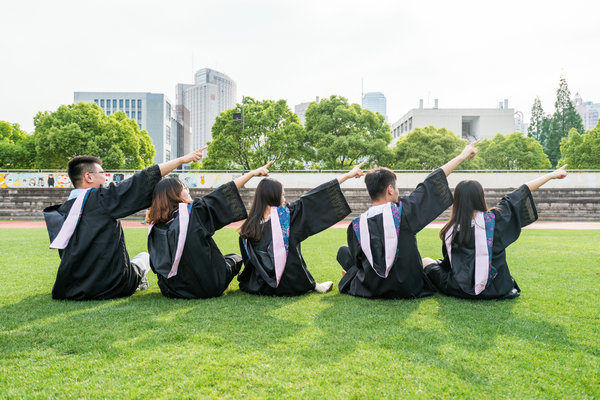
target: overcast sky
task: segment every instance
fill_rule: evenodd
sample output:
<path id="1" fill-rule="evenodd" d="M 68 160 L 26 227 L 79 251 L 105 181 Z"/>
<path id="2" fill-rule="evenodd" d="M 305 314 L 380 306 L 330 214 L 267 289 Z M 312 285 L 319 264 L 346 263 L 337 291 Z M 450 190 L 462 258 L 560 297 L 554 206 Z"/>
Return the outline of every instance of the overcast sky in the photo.
<path id="1" fill-rule="evenodd" d="M 552 113 L 560 76 L 565 75 L 572 94 L 579 92 L 584 99 L 600 103 L 600 2 L 574 0 L 557 2 L 537 1 L 371 1 L 228 1 L 112 1 L 21 1 L 1 2 L 0 11 L 0 120 L 19 123 L 26 131 L 33 132 L 33 117 L 39 111 L 54 111 L 62 104 L 73 103 L 73 91 L 135 91 L 164 93 L 174 102 L 174 88 L 177 83 L 192 83 L 194 70 L 209 67 L 225 73 L 237 83 L 238 102 L 244 94 L 259 99 L 286 99 L 291 109 L 296 104 L 336 94 L 360 104 L 362 79 L 365 92 L 378 91 L 385 93 L 390 125 L 417 105 L 421 97 L 429 107 L 437 97 L 441 107 L 496 107 L 499 101 L 509 98 L 509 106 L 523 112 L 528 120 L 534 97 L 539 96 L 546 113 Z"/>

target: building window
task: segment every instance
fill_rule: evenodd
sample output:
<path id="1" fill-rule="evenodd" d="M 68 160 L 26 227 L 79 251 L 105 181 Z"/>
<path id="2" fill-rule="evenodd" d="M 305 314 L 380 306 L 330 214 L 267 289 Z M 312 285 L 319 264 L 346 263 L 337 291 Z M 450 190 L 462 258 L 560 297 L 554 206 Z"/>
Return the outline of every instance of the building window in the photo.
<path id="1" fill-rule="evenodd" d="M 137 113 L 137 118 L 140 122 L 142 118 L 142 113 L 143 112 L 139 111 Z"/>
<path id="2" fill-rule="evenodd" d="M 131 99 L 131 107 L 134 108 L 135 108 L 135 99 Z"/>
<path id="3" fill-rule="evenodd" d="M 130 115 L 128 109 L 126 112 L 127 117 L 129 118 Z"/>
<path id="4" fill-rule="evenodd" d="M 106 113 L 107 116 L 110 116 L 111 114 L 110 110 L 109 112 L 108 110 Z"/>
<path id="5" fill-rule="evenodd" d="M 106 99 L 106 107 L 109 108 L 111 103 L 110 99 Z"/>
<path id="6" fill-rule="evenodd" d="M 142 108 L 142 101 L 143 100 L 139 99 L 137 101 L 137 108 Z"/>
<path id="7" fill-rule="evenodd" d="M 119 109 L 123 109 L 123 99 L 119 99 Z"/>
<path id="8" fill-rule="evenodd" d="M 166 126 L 166 145 L 170 145 L 171 141 L 171 130 L 169 126 Z"/>
<path id="9" fill-rule="evenodd" d="M 98 104 L 98 99 L 94 99 L 95 104 Z"/>
<path id="10" fill-rule="evenodd" d="M 100 107 L 104 108 L 105 104 L 105 103 L 104 99 L 101 99 L 100 102 Z"/>
<path id="11" fill-rule="evenodd" d="M 171 159 L 170 156 L 170 150 L 166 150 L 165 153 L 166 160 L 164 161 L 169 161 Z"/>
<path id="12" fill-rule="evenodd" d="M 167 120 L 170 119 L 171 113 L 171 106 L 169 102 L 166 102 L 166 116 Z"/>
<path id="13" fill-rule="evenodd" d="M 130 107 L 130 103 L 129 99 L 126 99 L 125 102 L 125 107 L 128 108 Z"/>
<path id="14" fill-rule="evenodd" d="M 412 129 L 413 118 L 411 116 L 409 119 L 409 125 L 408 130 L 411 131 Z"/>
<path id="15" fill-rule="evenodd" d="M 117 100 L 115 99 L 113 99 L 113 104 L 112 102 L 113 109 L 116 109 L 117 107 Z"/>

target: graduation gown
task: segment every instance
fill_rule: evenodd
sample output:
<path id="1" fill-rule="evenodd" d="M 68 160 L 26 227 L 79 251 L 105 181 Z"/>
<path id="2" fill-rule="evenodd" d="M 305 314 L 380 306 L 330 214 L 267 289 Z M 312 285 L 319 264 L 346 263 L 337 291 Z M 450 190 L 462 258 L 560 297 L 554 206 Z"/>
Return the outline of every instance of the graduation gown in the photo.
<path id="1" fill-rule="evenodd" d="M 452 204 L 452 197 L 445 174 L 441 168 L 434 171 L 407 196 L 400 197 L 397 205 L 402 207 L 400 219 L 397 247 L 397 254 L 386 278 L 380 276 L 375 271 L 365 255 L 355 234 L 352 222 L 347 228 L 347 241 L 350 254 L 350 265 L 346 266 L 346 273 L 338 284 L 339 292 L 367 298 L 415 298 L 433 294 L 433 290 L 428 283 L 423 273 L 421 257 L 417 247 L 416 234 L 436 218 Z M 379 214 L 367 219 L 370 236 L 370 243 L 374 265 L 378 271 L 386 270 L 385 255 L 385 245 L 383 223 L 383 215 Z"/>
<path id="2" fill-rule="evenodd" d="M 469 246 L 460 246 L 456 243 L 452 242 L 452 265 L 450 262 L 445 244 L 442 246 L 443 260 L 438 264 L 433 264 L 425 269 L 425 273 L 440 292 L 456 297 L 474 299 L 490 299 L 511 298 L 519 295 L 520 290 L 516 282 L 511 275 L 506 260 L 505 249 L 518 238 L 523 227 L 535 221 L 538 217 L 536 208 L 530 191 L 527 185 L 522 186 L 503 197 L 495 208 L 491 210 L 495 216 L 491 264 L 497 271 L 496 277 L 491 280 L 483 291 L 476 296 L 473 289 L 475 280 L 475 240 L 472 234 Z"/>
<path id="3" fill-rule="evenodd" d="M 288 253 L 284 271 L 277 286 L 276 279 L 273 246 L 273 237 L 270 223 L 264 223 L 262 238 L 258 241 L 247 240 L 244 245 L 244 239 L 240 238 L 240 248 L 245 267 L 238 277 L 240 289 L 253 294 L 288 296 L 300 295 L 314 289 L 315 282 L 306 265 L 301 252 L 301 242 L 307 238 L 328 228 L 348 215 L 351 211 L 341 190 L 337 178 L 319 186 L 303 195 L 296 201 L 288 205 L 290 217 Z"/>
<path id="4" fill-rule="evenodd" d="M 233 222 L 247 218 L 246 209 L 234 182 L 228 182 L 202 198 L 196 198 L 190 205 L 187 233 L 183 250 L 177 270 L 177 274 L 168 279 L 174 260 L 180 232 L 179 215 L 175 215 L 172 220 L 164 224 L 153 226 L 148 237 L 148 244 L 151 268 L 157 274 L 159 287 L 164 296 L 175 298 L 206 298 L 220 296 L 229 284 L 233 277 L 230 267 L 212 237 L 216 231 Z"/>
<path id="5" fill-rule="evenodd" d="M 142 277 L 131 263 L 125 244 L 123 229 L 118 219 L 126 217 L 150 206 L 154 186 L 162 179 L 158 165 L 154 165 L 137 173 L 117 185 L 113 183 L 90 192 L 85 204 L 78 224 L 66 247 L 58 252 L 61 259 L 52 293 L 53 299 L 67 299 L 80 300 L 107 299 L 128 296 L 135 292 Z M 43 211 L 66 216 L 76 199 L 71 199 L 61 205 L 48 208 Z M 49 224 L 48 229 L 51 237 L 61 228 L 55 224 Z"/>

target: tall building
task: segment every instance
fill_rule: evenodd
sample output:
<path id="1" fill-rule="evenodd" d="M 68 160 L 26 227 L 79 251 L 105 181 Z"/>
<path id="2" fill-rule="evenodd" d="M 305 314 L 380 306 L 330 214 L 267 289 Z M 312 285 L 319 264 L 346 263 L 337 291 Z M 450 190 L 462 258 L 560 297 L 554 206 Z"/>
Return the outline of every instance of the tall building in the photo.
<path id="1" fill-rule="evenodd" d="M 600 118 L 600 103 L 594 103 L 590 101 L 584 102 L 579 94 L 580 93 L 576 93 L 574 100 L 574 105 L 577 111 L 582 119 L 585 131 L 591 130 L 595 128 Z"/>
<path id="2" fill-rule="evenodd" d="M 384 116 L 384 117 L 387 122 L 387 104 L 385 96 L 380 92 L 370 92 L 364 94 L 362 98 L 362 108 L 367 109 L 375 113 L 379 113 Z"/>
<path id="3" fill-rule="evenodd" d="M 226 75 L 208 68 L 196 71 L 194 84 L 184 84 L 180 83 L 176 85 L 176 103 L 180 111 L 179 116 L 189 112 L 189 129 L 190 139 L 185 141 L 184 152 L 188 152 L 203 146 L 212 139 L 211 130 L 216 118 L 221 112 L 234 107 L 236 102 L 236 83 Z"/>
<path id="4" fill-rule="evenodd" d="M 498 133 L 505 134 L 513 133 L 515 126 L 514 109 L 508 108 L 508 100 L 501 102 L 497 108 L 484 108 L 442 109 L 438 108 L 438 99 L 434 99 L 434 108 L 423 108 L 423 100 L 420 100 L 419 109 L 412 109 L 392 125 L 392 146 L 397 142 L 398 138 L 410 132 L 415 128 L 420 127 L 433 126 L 437 128 L 445 128 L 453 132 L 460 137 L 473 141 L 477 139 L 492 138 Z"/>
<path id="5" fill-rule="evenodd" d="M 141 129 L 145 129 L 152 140 L 156 153 L 153 162 L 160 163 L 175 158 L 177 142 L 172 135 L 173 119 L 171 102 L 164 94 L 144 92 L 74 92 L 74 102 L 85 102 L 98 104 L 108 116 L 120 110 L 136 121 Z"/>
<path id="6" fill-rule="evenodd" d="M 302 125 L 305 125 L 305 114 L 308 107 L 312 102 L 303 102 L 305 103 L 301 103 L 294 106 L 294 111 L 298 116 Z M 317 96 L 315 100 L 316 103 L 319 103 L 319 96 Z"/>

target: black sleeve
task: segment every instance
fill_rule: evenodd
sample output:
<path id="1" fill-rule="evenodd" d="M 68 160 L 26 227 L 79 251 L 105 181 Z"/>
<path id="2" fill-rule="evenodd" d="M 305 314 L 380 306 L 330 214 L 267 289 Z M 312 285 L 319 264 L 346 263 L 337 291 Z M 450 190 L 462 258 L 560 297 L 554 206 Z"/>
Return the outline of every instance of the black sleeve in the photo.
<path id="1" fill-rule="evenodd" d="M 149 207 L 151 204 L 153 191 L 155 186 L 162 178 L 159 165 L 154 165 L 136 173 L 131 177 L 118 184 L 112 183 L 105 187 L 99 189 L 99 198 L 102 206 L 110 216 L 116 219 L 123 218 Z"/>
<path id="2" fill-rule="evenodd" d="M 300 242 L 310 236 L 320 232 L 328 228 L 350 214 L 351 210 L 342 192 L 338 181 L 335 179 L 317 187 L 301 196 L 298 200 L 288 205 L 290 212 L 290 240 Z"/>
<path id="3" fill-rule="evenodd" d="M 245 207 L 235 183 L 232 181 L 223 185 L 204 197 L 195 199 L 193 203 L 193 212 L 197 214 L 211 235 L 218 230 L 231 223 L 237 221 L 247 218 L 247 215 Z"/>
<path id="4" fill-rule="evenodd" d="M 493 211 L 495 215 L 494 244 L 493 243 L 494 250 L 501 250 L 505 248 L 515 241 L 519 237 L 522 227 L 526 226 L 537 220 L 538 217 L 536 208 L 529 187 L 524 184 L 514 191 L 505 195 L 500 201 Z"/>
<path id="5" fill-rule="evenodd" d="M 434 220 L 445 210 L 451 205 L 453 200 L 444 171 L 440 167 L 434 171 L 421 183 L 417 187 L 410 195 L 400 198 L 402 205 L 401 226 L 405 229 L 416 234 L 428 224 Z"/>

